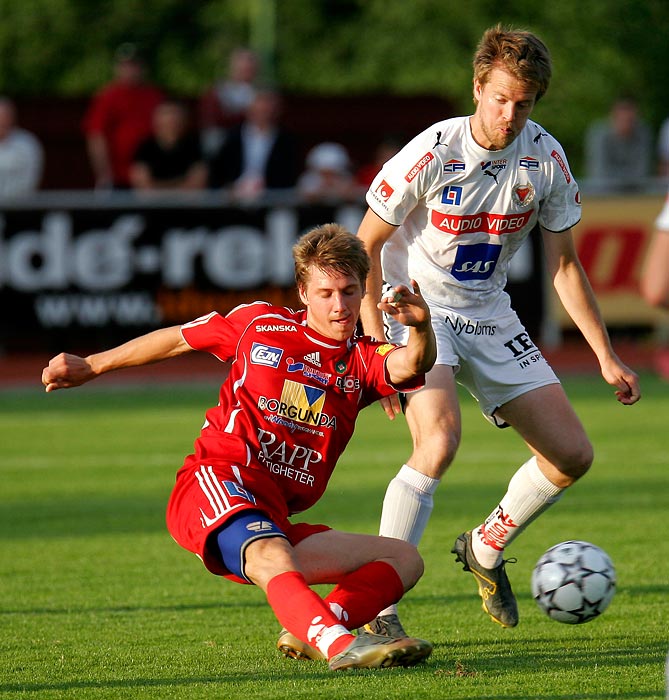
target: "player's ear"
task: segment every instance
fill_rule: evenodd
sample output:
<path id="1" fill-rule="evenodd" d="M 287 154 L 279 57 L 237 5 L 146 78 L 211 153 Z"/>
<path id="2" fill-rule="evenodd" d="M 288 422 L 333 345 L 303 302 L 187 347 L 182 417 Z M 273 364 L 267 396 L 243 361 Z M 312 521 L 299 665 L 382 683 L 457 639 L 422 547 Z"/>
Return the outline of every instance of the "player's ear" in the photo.
<path id="1" fill-rule="evenodd" d="M 306 291 L 303 285 L 298 285 L 297 289 L 299 298 L 302 303 L 306 306 L 308 305 L 308 300 L 307 296 Z"/>
<path id="2" fill-rule="evenodd" d="M 479 102 L 481 98 L 481 93 L 483 87 L 481 83 L 478 79 L 474 79 L 473 84 L 473 96 L 475 103 Z"/>

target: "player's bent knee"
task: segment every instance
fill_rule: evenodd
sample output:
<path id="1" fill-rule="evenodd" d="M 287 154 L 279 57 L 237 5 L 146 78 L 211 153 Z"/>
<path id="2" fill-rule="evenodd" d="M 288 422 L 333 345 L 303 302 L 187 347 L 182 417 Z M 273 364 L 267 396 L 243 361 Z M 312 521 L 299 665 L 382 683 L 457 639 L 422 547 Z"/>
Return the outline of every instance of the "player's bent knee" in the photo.
<path id="1" fill-rule="evenodd" d="M 578 445 L 573 445 L 569 454 L 565 455 L 558 466 L 559 470 L 566 476 L 569 477 L 575 481 L 586 474 L 593 462 L 594 456 L 593 448 L 590 441 L 586 440 Z"/>
<path id="2" fill-rule="evenodd" d="M 414 586 L 422 576 L 424 572 L 424 563 L 421 555 L 413 544 L 400 540 L 396 540 L 398 546 L 392 557 L 392 564 L 403 583 L 405 591 L 407 591 Z"/>
<path id="3" fill-rule="evenodd" d="M 415 441 L 414 456 L 421 465 L 419 471 L 433 478 L 440 478 L 452 463 L 459 447 L 459 436 L 449 431 L 440 431 L 428 436 L 423 436 Z"/>

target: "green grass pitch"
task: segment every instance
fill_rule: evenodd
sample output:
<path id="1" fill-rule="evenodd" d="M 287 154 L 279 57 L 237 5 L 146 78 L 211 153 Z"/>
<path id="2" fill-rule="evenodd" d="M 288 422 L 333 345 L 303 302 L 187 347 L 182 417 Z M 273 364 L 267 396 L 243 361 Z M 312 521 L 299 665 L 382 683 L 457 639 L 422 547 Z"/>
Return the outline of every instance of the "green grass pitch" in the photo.
<path id="1" fill-rule="evenodd" d="M 217 386 L 92 386 L 45 395 L 38 389 L 0 392 L 0 698 L 51 700 L 55 698 L 255 699 L 466 698 L 470 700 L 664 698 L 664 664 L 669 648 L 669 525 L 669 387 L 648 375 L 643 380 L 644 399 L 635 407 L 618 406 L 610 389 L 599 378 L 568 378 L 564 384 L 595 445 L 596 461 L 592 471 L 516 541 L 507 554 L 518 559 L 508 570 L 519 600 L 521 622 L 509 631 L 492 624 L 481 610 L 473 578 L 456 565 L 450 551 L 454 538 L 486 516 L 499 500 L 512 473 L 526 457 L 525 447 L 514 433 L 494 429 L 483 420 L 472 400 L 463 395 L 463 441 L 457 460 L 436 494 L 434 512 L 421 547 L 426 563 L 426 575 L 400 605 L 406 629 L 435 643 L 429 662 L 414 668 L 330 673 L 324 664 L 284 660 L 274 648 L 279 626 L 259 590 L 217 579 L 172 541 L 164 526 L 164 509 L 175 473 L 198 431 L 206 408 L 216 401 Z M 389 423 L 377 405 L 361 413 L 356 434 L 342 459 L 324 499 L 303 519 L 359 532 L 376 533 L 385 485 L 408 455 L 409 441 L 403 418 Z M 530 596 L 530 574 L 544 549 L 565 539 L 583 539 L 602 546 L 615 561 L 619 588 L 607 612 L 586 625 L 569 626 L 551 621 L 541 613 Z"/>

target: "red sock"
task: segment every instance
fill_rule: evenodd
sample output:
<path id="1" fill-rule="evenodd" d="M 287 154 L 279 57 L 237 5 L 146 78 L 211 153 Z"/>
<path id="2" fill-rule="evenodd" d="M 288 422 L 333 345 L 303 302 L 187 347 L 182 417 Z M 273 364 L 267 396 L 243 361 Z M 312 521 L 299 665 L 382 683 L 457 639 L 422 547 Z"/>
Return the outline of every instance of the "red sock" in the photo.
<path id="1" fill-rule="evenodd" d="M 349 629 L 354 629 L 361 626 L 374 619 L 378 612 L 401 599 L 404 592 L 404 586 L 397 572 L 390 564 L 380 561 L 375 561 L 364 565 L 355 571 L 345 576 L 324 600 L 331 608 L 335 605 L 334 611 Z"/>
<path id="2" fill-rule="evenodd" d="M 303 575 L 298 572 L 292 571 L 281 574 L 271 579 L 267 587 L 267 599 L 279 622 L 294 635 L 311 646 L 316 646 L 328 659 L 348 646 L 355 638 L 340 622 L 320 596 L 309 588 Z"/>

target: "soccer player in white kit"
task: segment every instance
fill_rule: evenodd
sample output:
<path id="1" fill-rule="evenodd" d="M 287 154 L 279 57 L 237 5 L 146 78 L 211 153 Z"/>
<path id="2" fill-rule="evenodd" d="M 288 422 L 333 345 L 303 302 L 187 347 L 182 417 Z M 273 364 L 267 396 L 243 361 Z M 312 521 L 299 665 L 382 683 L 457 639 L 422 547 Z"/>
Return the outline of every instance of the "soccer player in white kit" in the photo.
<path id="1" fill-rule="evenodd" d="M 549 274 L 561 301 L 597 357 L 603 375 L 622 404 L 634 404 L 640 397 L 638 378 L 615 354 L 588 280 L 575 254 L 571 229 L 580 219 L 580 194 L 560 144 L 538 124 L 528 120 L 534 106 L 547 89 L 551 74 L 550 54 L 544 44 L 532 33 L 495 27 L 485 32 L 474 57 L 474 115 L 439 121 L 413 139 L 382 168 L 367 193 L 368 210 L 358 232 L 373 261 L 361 314 L 365 334 L 384 336 L 383 316 L 376 308 L 383 282 L 393 285 L 416 279 L 430 308 L 439 354 L 423 389 L 406 396 L 405 414 L 413 439 L 413 452 L 387 487 L 379 534 L 419 543 L 433 507 L 433 494 L 456 453 L 462 429 L 455 381 L 465 386 L 479 403 L 483 414 L 499 427 L 513 426 L 533 453 L 511 478 L 506 494 L 482 523 L 457 537 L 453 550 L 464 569 L 475 576 L 486 613 L 504 628 L 518 624 L 517 605 L 505 570 L 504 549 L 528 524 L 560 498 L 561 494 L 589 469 L 594 455 L 591 445 L 556 376 L 512 310 L 505 287 L 509 262 L 537 222 L 541 228 Z M 366 626 L 367 631 L 396 635 L 402 626 L 392 605 Z M 405 331 L 386 317 L 386 338 L 401 343 Z M 390 418 L 399 411 L 399 402 L 386 399 L 384 406 Z"/>

